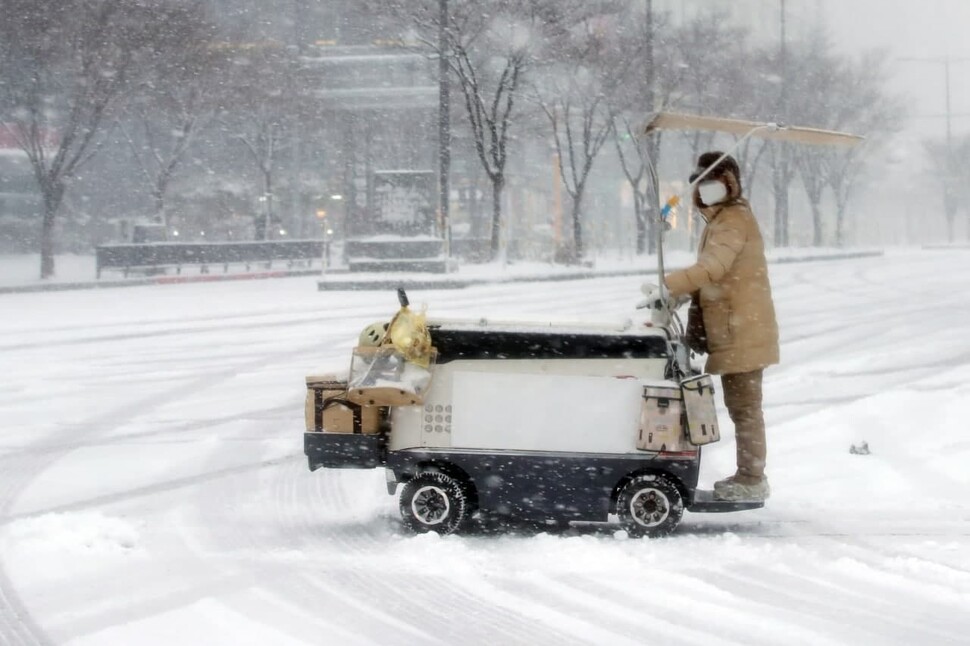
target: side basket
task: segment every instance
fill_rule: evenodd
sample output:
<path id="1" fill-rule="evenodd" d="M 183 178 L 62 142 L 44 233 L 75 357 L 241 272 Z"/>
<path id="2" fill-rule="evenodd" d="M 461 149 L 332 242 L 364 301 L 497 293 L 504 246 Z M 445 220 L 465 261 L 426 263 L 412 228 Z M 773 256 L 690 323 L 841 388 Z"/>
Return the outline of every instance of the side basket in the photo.
<path id="1" fill-rule="evenodd" d="M 681 384 L 687 418 L 688 436 L 691 443 L 698 446 L 719 441 L 720 435 L 714 398 L 714 389 L 713 380 L 710 375 L 706 374 L 684 380 Z"/>
<path id="2" fill-rule="evenodd" d="M 665 384 L 645 384 L 643 388 L 639 430 L 636 445 L 638 450 L 662 452 L 678 452 L 692 450 L 684 431 L 682 390 L 674 382 Z"/>

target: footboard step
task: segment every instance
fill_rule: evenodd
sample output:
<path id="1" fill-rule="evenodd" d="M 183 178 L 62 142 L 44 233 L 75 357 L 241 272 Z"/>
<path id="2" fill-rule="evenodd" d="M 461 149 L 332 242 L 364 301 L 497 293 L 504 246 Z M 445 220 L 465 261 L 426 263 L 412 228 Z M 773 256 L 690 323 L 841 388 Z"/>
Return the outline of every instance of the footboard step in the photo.
<path id="1" fill-rule="evenodd" d="M 763 508 L 765 503 L 761 500 L 755 501 L 724 501 L 715 499 L 713 491 L 697 489 L 694 493 L 693 502 L 688 508 L 689 511 L 697 513 L 715 513 L 730 512 Z"/>

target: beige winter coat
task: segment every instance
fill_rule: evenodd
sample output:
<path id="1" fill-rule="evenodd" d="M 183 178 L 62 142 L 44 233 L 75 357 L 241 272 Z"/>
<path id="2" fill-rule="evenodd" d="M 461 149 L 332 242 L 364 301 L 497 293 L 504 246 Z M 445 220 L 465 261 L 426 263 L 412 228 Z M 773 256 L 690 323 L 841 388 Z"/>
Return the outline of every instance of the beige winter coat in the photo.
<path id="1" fill-rule="evenodd" d="M 729 182 L 732 196 L 727 202 L 710 207 L 702 207 L 701 211 L 708 223 L 701 238 L 697 262 L 688 268 L 670 273 L 664 279 L 671 296 L 693 295 L 690 328 L 697 328 L 697 315 L 701 316 L 709 356 L 705 369 L 711 374 L 731 374 L 753 371 L 779 362 L 779 336 L 769 281 L 763 241 L 757 222 L 746 200 L 742 198 L 735 182 Z"/>

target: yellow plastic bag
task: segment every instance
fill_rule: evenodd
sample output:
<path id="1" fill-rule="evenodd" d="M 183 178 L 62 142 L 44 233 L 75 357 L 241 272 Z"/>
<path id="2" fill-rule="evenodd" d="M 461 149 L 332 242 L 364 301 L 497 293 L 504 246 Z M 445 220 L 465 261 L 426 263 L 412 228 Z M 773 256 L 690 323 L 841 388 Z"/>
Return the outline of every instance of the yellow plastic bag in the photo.
<path id="1" fill-rule="evenodd" d="M 427 328 L 425 312 L 416 313 L 411 311 L 407 305 L 403 305 L 389 324 L 383 343 L 392 346 L 403 355 L 406 360 L 424 368 L 428 368 L 431 361 L 432 349 L 430 333 Z"/>

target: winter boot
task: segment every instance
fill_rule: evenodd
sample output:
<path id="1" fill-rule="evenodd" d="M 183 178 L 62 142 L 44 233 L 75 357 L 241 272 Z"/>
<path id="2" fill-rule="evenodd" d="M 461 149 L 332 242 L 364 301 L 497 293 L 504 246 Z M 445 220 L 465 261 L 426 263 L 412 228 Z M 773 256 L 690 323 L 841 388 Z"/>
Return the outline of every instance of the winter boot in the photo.
<path id="1" fill-rule="evenodd" d="M 767 477 L 763 476 L 760 480 L 750 483 L 740 479 L 735 475 L 714 483 L 714 496 L 716 500 L 737 502 L 742 501 L 763 501 L 769 498 L 770 492 Z"/>

